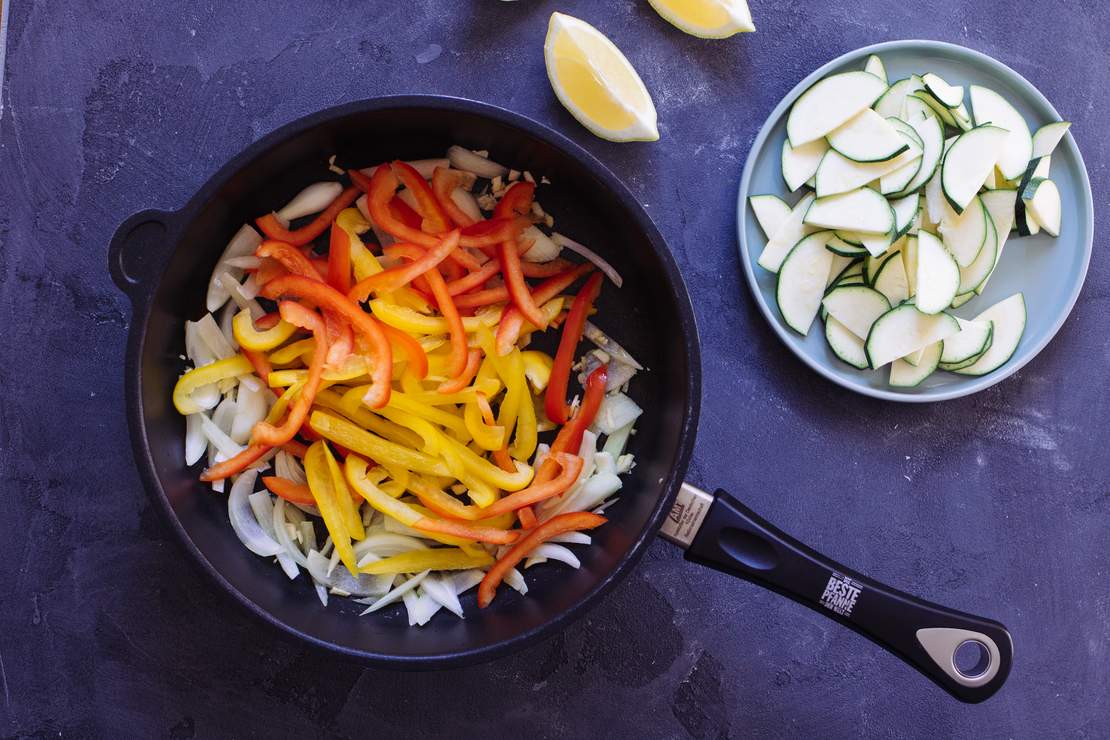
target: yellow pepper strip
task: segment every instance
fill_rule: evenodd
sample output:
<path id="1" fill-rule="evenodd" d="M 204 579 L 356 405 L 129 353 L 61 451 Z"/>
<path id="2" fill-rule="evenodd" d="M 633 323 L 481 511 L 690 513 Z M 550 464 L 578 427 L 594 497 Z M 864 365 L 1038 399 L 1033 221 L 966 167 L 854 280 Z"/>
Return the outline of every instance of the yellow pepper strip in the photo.
<path id="1" fill-rule="evenodd" d="M 419 451 L 397 444 L 370 432 L 338 416 L 318 410 L 312 413 L 309 420 L 310 428 L 317 433 L 341 446 L 370 458 L 380 463 L 388 463 L 416 472 L 440 476 L 449 475 L 449 470 L 443 461 Z M 532 469 L 528 469 L 529 479 Z"/>
<path id="2" fill-rule="evenodd" d="M 405 286 L 393 291 L 392 297 L 399 306 L 408 308 L 424 314 L 432 313 L 435 308 L 411 288 Z"/>
<path id="3" fill-rule="evenodd" d="M 356 208 L 348 208 L 341 212 L 336 220 L 337 225 L 346 232 L 349 238 L 352 268 L 357 282 L 378 273 L 384 269 L 378 259 L 366 247 L 359 235 L 369 229 L 370 225 Z M 411 289 L 405 287 L 389 293 L 381 293 L 378 297 L 388 303 L 397 303 L 423 313 L 429 313 L 432 309 L 431 305 Z"/>
<path id="4" fill-rule="evenodd" d="M 457 393 L 442 394 L 434 391 L 415 393 L 406 393 L 412 401 L 430 406 L 456 405 L 474 401 L 476 392 L 482 392 L 489 398 L 496 396 L 503 386 L 498 378 L 479 378 L 475 380 L 473 385 Z"/>
<path id="5" fill-rule="evenodd" d="M 354 354 L 339 368 L 325 368 L 323 375 L 323 381 L 329 383 L 337 383 L 359 379 L 367 379 L 369 369 L 363 357 Z M 266 379 L 270 388 L 288 386 L 298 381 L 304 381 L 308 376 L 308 371 L 300 369 L 286 369 L 271 372 Z"/>
<path id="6" fill-rule="evenodd" d="M 315 340 L 311 338 L 299 340 L 272 352 L 269 356 L 270 363 L 281 365 L 290 363 L 300 358 L 311 358 L 315 348 Z"/>
<path id="7" fill-rule="evenodd" d="M 324 446 L 328 468 L 330 472 L 339 507 L 343 516 L 345 528 L 353 540 L 361 540 L 365 538 L 365 533 L 358 507 L 351 495 L 342 472 L 339 467 L 337 462 L 329 447 Z"/>
<path id="8" fill-rule="evenodd" d="M 357 572 L 356 558 L 351 543 L 350 535 L 345 526 L 345 517 L 339 503 L 328 462 L 326 446 L 322 441 L 317 441 L 309 447 L 305 457 L 304 464 L 308 485 L 341 560 L 351 573 Z"/>
<path id="9" fill-rule="evenodd" d="M 275 425 L 284 418 L 288 405 L 294 401 L 300 394 L 305 383 L 302 381 L 291 385 L 275 402 L 271 407 L 265 419 L 266 422 Z"/>
<path id="10" fill-rule="evenodd" d="M 520 406 L 526 396 L 530 399 L 523 372 L 523 363 L 519 361 L 519 350 L 515 348 L 511 354 L 501 358 L 497 353 L 494 336 L 488 329 L 481 329 L 476 335 L 480 345 L 505 386 L 506 392 L 498 410 L 497 424 L 504 428 L 506 437 L 514 431 Z"/>
<path id="11" fill-rule="evenodd" d="M 514 458 L 525 460 L 531 459 L 536 449 L 538 441 L 538 434 L 535 405 L 532 397 L 528 390 L 527 377 L 527 369 L 521 350 L 516 349 L 508 356 L 510 372 L 518 379 L 521 393 L 517 411 L 516 427 L 513 445 L 510 451 Z"/>
<path id="12" fill-rule="evenodd" d="M 423 386 L 420 380 L 411 373 L 407 371 L 402 373 L 400 381 L 402 390 L 409 393 L 423 392 Z"/>
<path id="13" fill-rule="evenodd" d="M 467 429 L 473 437 L 474 441 L 480 449 L 491 451 L 499 449 L 505 445 L 505 427 L 498 425 L 486 425 L 482 417 L 482 413 L 476 398 L 474 401 L 466 404 L 464 412 L 464 420 Z"/>
<path id="14" fill-rule="evenodd" d="M 420 436 L 405 428 L 376 415 L 361 405 L 361 394 L 358 401 L 352 404 L 335 392 L 327 389 L 323 389 L 318 392 L 314 402 L 315 406 L 330 410 L 341 414 L 363 428 L 373 432 L 392 442 L 418 450 L 423 443 Z"/>
<path id="15" fill-rule="evenodd" d="M 478 526 L 507 530 L 511 529 L 516 521 L 516 517 L 515 512 L 507 512 L 507 513 L 489 517 L 475 519 L 470 521 Z M 440 514 L 420 503 L 413 501 L 409 503 L 410 508 L 420 513 L 427 518 L 443 518 Z M 482 511 L 477 507 L 470 507 L 480 512 Z M 420 536 L 427 536 L 431 533 L 425 533 Z M 471 540 L 465 540 L 471 542 Z"/>
<path id="16" fill-rule="evenodd" d="M 517 471 L 512 473 L 503 470 L 488 460 L 482 457 L 464 445 L 448 437 L 444 437 L 449 448 L 458 452 L 466 469 L 484 482 L 508 491 L 516 491 L 525 487 L 531 482 L 534 472 L 532 467 L 520 461 L 516 461 Z M 414 468 L 409 468 L 420 473 Z"/>
<path id="17" fill-rule="evenodd" d="M 347 480 L 353 489 L 358 493 L 375 509 L 407 526 L 411 526 L 423 516 L 408 505 L 388 495 L 368 479 L 367 474 L 368 462 L 364 459 L 355 455 L 348 455 L 344 465 L 344 471 Z"/>
<path id="18" fill-rule="evenodd" d="M 463 419 L 456 414 L 449 411 L 413 400 L 411 396 L 402 392 L 393 391 L 387 408 L 392 408 L 409 413 L 450 430 L 463 442 L 468 442 L 471 436 L 467 429 Z"/>
<path id="19" fill-rule="evenodd" d="M 461 549 L 449 548 L 434 548 L 405 552 L 366 564 L 361 570 L 362 573 L 373 575 L 412 573 L 428 570 L 442 571 L 447 570 L 464 570 L 489 566 L 494 562 L 493 556 L 483 551 L 479 554 L 469 554 Z"/>
<path id="20" fill-rule="evenodd" d="M 281 320 L 270 329 L 259 331 L 255 326 L 249 311 L 243 309 L 234 318 L 232 324 L 234 336 L 239 345 L 246 349 L 254 351 L 268 351 L 282 344 L 298 329 L 294 324 Z"/>
<path id="21" fill-rule="evenodd" d="M 530 382 L 535 393 L 538 394 L 544 391 L 549 381 L 553 365 L 553 359 L 544 352 L 531 350 L 522 352 L 525 374 Z"/>
<path id="22" fill-rule="evenodd" d="M 232 357 L 214 362 L 188 371 L 179 378 L 174 388 L 172 396 L 174 405 L 180 414 L 185 415 L 202 412 L 204 409 L 192 399 L 191 394 L 201 387 L 230 378 L 253 373 L 253 366 L 243 355 L 239 354 Z"/>
<path id="23" fill-rule="evenodd" d="M 396 328 L 414 335 L 418 334 L 435 335 L 448 333 L 449 329 L 447 320 L 440 316 L 431 316 L 422 314 L 408 307 L 388 303 L 380 299 L 373 299 L 369 303 L 372 312 L 376 318 Z M 494 326 L 499 320 L 504 307 L 499 305 L 481 308 L 475 316 L 463 317 L 464 330 L 468 332 L 476 332 L 479 326 Z"/>
<path id="24" fill-rule="evenodd" d="M 410 413 L 386 406 L 373 412 L 394 423 L 409 429 L 419 435 L 422 440 L 421 451 L 434 456 L 439 455 L 442 446 L 440 441 L 443 435 L 430 423 Z"/>

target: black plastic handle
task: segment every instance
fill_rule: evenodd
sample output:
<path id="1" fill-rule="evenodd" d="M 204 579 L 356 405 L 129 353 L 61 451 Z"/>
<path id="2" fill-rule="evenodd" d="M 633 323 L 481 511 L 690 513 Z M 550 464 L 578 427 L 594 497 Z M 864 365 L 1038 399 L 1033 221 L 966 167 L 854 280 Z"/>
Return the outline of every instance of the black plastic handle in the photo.
<path id="1" fill-rule="evenodd" d="M 740 577 L 780 593 L 864 635 L 913 666 L 961 701 L 977 704 L 993 695 L 1004 683 L 1012 666 L 1013 645 L 1009 632 L 1000 623 L 933 604 L 874 581 L 822 555 L 773 526 L 724 491 L 718 490 L 701 525 L 687 550 L 685 558 Z"/>
<path id="2" fill-rule="evenodd" d="M 110 242 L 108 252 L 108 268 L 114 282 L 120 290 L 133 299 L 139 294 L 140 287 L 150 285 L 156 278 L 169 255 L 168 247 L 172 246 L 172 233 L 176 227 L 175 213 L 157 210 L 146 210 L 133 215 L 120 224 Z"/>

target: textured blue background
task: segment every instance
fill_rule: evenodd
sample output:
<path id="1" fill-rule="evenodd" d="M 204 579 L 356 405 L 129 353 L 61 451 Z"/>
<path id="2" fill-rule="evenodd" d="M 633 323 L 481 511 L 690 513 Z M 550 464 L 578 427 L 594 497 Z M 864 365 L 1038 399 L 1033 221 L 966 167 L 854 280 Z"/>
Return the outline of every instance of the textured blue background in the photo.
<path id="1" fill-rule="evenodd" d="M 965 401 L 915 408 L 862 400 L 820 379 L 784 350 L 758 314 L 738 271 L 734 231 L 734 192 L 749 144 L 775 102 L 812 68 L 843 52 L 879 40 L 913 37 L 946 39 L 991 54 L 1032 80 L 1068 119 L 1091 172 L 1100 229 L 1109 188 L 1106 3 L 1022 2 L 752 2 L 759 33 L 714 43 L 685 36 L 661 21 L 644 2 L 263 2 L 16 2 L 11 9 L 0 134 L 0 316 L 0 512 L 0 735 L 135 736 L 428 736 L 634 737 L 853 736 L 1105 737 L 1110 734 L 1110 523 L 1106 378 L 1109 261 L 1098 242 L 1086 287 L 1069 322 L 1041 356 L 1005 383 Z M 1001 619 L 1016 636 L 1016 665 L 1007 687 L 984 706 L 962 706 L 862 638 L 773 594 L 683 562 L 678 551 L 659 541 L 633 575 L 583 620 L 547 643 L 487 666 L 435 674 L 395 674 L 349 665 L 308 650 L 247 618 L 189 565 L 150 505 L 133 467 L 122 409 L 122 360 L 129 307 L 104 272 L 106 243 L 119 220 L 144 207 L 178 208 L 228 158 L 264 133 L 319 108 L 383 93 L 442 92 L 500 104 L 545 122 L 581 142 L 627 180 L 667 237 L 695 298 L 704 347 L 705 400 L 690 480 L 731 489 L 784 528 L 848 564 L 933 600 Z M 555 102 L 544 76 L 541 48 L 549 13 L 557 8 L 595 23 L 626 51 L 656 98 L 662 141 L 645 145 L 612 145 L 590 137 Z M 413 58 L 433 43 L 444 52 L 423 66 Z"/>

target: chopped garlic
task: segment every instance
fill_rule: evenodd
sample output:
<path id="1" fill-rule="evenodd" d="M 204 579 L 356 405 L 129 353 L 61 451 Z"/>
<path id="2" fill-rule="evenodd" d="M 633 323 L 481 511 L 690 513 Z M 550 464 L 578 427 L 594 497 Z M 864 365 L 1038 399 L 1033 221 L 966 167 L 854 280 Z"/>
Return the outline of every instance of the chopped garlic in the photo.
<path id="1" fill-rule="evenodd" d="M 520 179 L 521 173 L 520 171 L 514 169 L 510 169 L 508 176 L 509 181 L 512 182 Z"/>
<path id="2" fill-rule="evenodd" d="M 344 175 L 347 173 L 343 169 L 335 165 L 336 156 L 334 154 L 329 157 L 328 162 L 328 169 L 333 172 L 340 175 Z"/>
<path id="3" fill-rule="evenodd" d="M 530 171 L 524 171 L 523 176 L 526 181 L 533 184 L 536 182 L 534 177 Z"/>

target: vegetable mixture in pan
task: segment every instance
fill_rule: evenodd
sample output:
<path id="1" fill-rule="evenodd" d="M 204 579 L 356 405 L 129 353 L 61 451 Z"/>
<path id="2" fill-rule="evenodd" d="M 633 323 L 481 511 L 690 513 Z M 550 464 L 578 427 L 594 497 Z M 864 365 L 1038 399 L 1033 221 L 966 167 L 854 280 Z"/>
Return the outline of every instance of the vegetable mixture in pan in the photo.
<path id="1" fill-rule="evenodd" d="M 550 560 L 580 566 L 569 545 L 588 545 L 634 459 L 624 451 L 642 409 L 623 392 L 642 365 L 590 320 L 605 280 L 621 286 L 621 275 L 587 247 L 550 230 L 554 221 L 536 202 L 537 181 L 530 173 L 507 169 L 480 153 L 453 145 L 444 159 L 397 161 L 343 173 L 351 183 L 319 182 L 306 188 L 285 206 L 239 229 L 218 261 L 208 285 L 205 315 L 185 325 L 186 356 L 191 366 L 177 381 L 172 402 L 186 418 L 185 459 L 189 466 L 208 456 L 201 480 L 228 494 L 229 522 L 247 551 L 275 560 L 291 580 L 306 571 L 325 607 L 329 594 L 352 597 L 372 612 L 402 600 L 411 625 L 425 625 L 441 608 L 463 617 L 459 595 L 477 585 L 479 607 L 488 606 L 502 582 L 526 594 L 525 569 Z M 554 357 L 530 347 L 533 334 L 557 331 L 560 340 Z M 559 257 L 564 249 L 586 259 L 579 264 Z M 580 356 L 583 336 L 594 346 Z M 544 432 L 555 432 L 550 443 L 539 442 Z"/>

